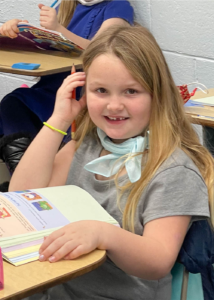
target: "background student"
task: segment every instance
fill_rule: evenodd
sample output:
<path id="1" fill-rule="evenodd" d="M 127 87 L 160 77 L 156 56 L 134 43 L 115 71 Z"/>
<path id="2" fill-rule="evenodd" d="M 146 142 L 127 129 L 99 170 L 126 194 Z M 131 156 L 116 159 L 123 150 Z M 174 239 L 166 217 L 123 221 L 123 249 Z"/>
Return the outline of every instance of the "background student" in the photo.
<path id="1" fill-rule="evenodd" d="M 153 36 L 145 29 L 139 26 L 110 28 L 98 36 L 85 51 L 83 58 L 84 71 L 68 76 L 58 91 L 53 114 L 31 144 L 14 173 L 10 185 L 10 191 L 68 184 L 77 185 L 89 192 L 120 224 L 122 228 L 97 221 L 82 221 L 72 223 L 51 234 L 44 242 L 40 250 L 40 260 L 54 262 L 60 259 L 73 259 L 96 248 L 107 250 L 107 261 L 96 270 L 47 291 L 47 299 L 91 299 L 95 300 L 112 299 L 124 300 L 137 299 L 146 299 L 171 300 L 171 276 L 170 271 L 174 264 L 187 231 L 193 221 L 209 217 L 209 203 L 213 205 L 213 158 L 200 143 L 196 134 L 184 112 L 182 99 L 174 83 L 163 55 Z M 72 140 L 57 153 L 64 134 L 75 118 L 77 118 L 76 141 Z M 79 102 L 71 98 L 72 91 L 79 86 L 85 86 L 86 93 Z M 42 299 L 39 294 L 29 299 Z"/>
<path id="2" fill-rule="evenodd" d="M 71 72 L 64 72 L 62 73 L 41 77 L 41 80 L 31 88 L 19 88 L 4 97 L 0 103 L 0 136 L 4 136 L 0 140 L 0 158 L 5 161 L 11 173 L 12 173 L 32 139 L 39 131 L 42 127 L 42 123 L 50 117 L 53 111 L 56 93 L 63 81 Z M 133 24 L 133 8 L 127 0 L 118 1 L 116 0 L 107 1 L 99 0 L 89 0 L 69 1 L 63 0 L 57 10 L 53 8 L 39 4 L 40 12 L 40 25 L 47 29 L 59 31 L 68 38 L 78 42 L 81 37 L 81 44 L 87 46 L 92 38 L 113 24 Z M 14 19 L 7 22 L 0 27 L 0 33 L 9 37 L 16 38 L 18 31 L 17 24 L 23 20 Z"/>

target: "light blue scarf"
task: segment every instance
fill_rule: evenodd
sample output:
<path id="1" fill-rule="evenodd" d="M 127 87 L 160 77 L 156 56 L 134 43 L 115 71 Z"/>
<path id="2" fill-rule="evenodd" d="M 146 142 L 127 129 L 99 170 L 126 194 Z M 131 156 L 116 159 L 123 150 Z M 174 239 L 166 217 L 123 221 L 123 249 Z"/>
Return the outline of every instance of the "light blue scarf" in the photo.
<path id="1" fill-rule="evenodd" d="M 93 173 L 103 175 L 101 176 L 109 177 L 116 174 L 120 170 L 121 166 L 125 163 L 126 170 L 129 178 L 132 183 L 138 181 L 141 176 L 141 166 L 142 154 L 134 156 L 136 154 L 145 150 L 147 146 L 146 138 L 139 136 L 135 138 L 131 138 L 120 144 L 113 143 L 107 135 L 101 129 L 97 128 L 97 132 L 100 139 L 101 143 L 105 150 L 107 150 L 112 153 L 98 158 L 90 162 L 84 166 L 85 169 Z M 127 155 L 124 158 L 120 159 L 123 155 Z"/>

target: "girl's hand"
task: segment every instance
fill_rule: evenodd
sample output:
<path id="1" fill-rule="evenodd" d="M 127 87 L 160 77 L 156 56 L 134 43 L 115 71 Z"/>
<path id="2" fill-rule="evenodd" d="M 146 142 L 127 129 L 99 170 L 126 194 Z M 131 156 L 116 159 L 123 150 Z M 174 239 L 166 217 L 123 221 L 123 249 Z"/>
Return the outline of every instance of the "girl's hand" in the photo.
<path id="1" fill-rule="evenodd" d="M 57 19 L 57 13 L 56 9 L 52 8 L 48 6 L 42 5 L 44 4 L 39 4 L 38 6 L 40 10 L 40 26 L 41 26 L 47 29 L 57 31 L 60 25 Z"/>
<path id="2" fill-rule="evenodd" d="M 83 72 L 77 72 L 67 77 L 63 82 L 57 93 L 56 98 L 55 106 L 53 114 L 54 116 L 58 116 L 60 119 L 69 124 L 75 119 L 80 112 L 86 105 L 86 100 L 84 95 L 78 102 L 76 99 L 72 99 L 72 93 L 74 89 L 80 86 L 84 86 L 85 84 L 85 73 Z"/>
<path id="3" fill-rule="evenodd" d="M 12 38 L 16 38 L 18 35 L 19 31 L 18 26 L 17 28 L 18 23 L 23 22 L 28 23 L 28 21 L 26 20 L 17 19 L 14 19 L 10 20 L 3 24 L 0 28 L 0 34 L 3 34 L 1 35 L 6 36 Z"/>
<path id="4" fill-rule="evenodd" d="M 98 247 L 102 244 L 103 233 L 102 226 L 103 222 L 97 221 L 90 221 L 80 221 L 72 223 L 54 232 L 48 237 L 44 241 L 39 251 L 40 256 L 39 259 L 41 261 L 49 260 L 51 262 L 55 262 L 63 258 L 68 259 L 74 259 L 82 255 L 90 252 L 97 248 L 102 249 Z"/>

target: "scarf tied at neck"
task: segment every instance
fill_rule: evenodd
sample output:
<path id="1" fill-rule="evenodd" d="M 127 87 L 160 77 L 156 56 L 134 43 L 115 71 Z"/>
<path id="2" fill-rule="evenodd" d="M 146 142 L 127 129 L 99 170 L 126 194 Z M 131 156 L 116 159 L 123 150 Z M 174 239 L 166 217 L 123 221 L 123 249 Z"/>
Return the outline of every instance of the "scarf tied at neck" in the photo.
<path id="1" fill-rule="evenodd" d="M 105 150 L 106 150 L 112 153 L 98 158 L 90 162 L 83 167 L 90 172 L 104 176 L 109 177 L 116 174 L 125 162 L 125 166 L 129 179 L 132 183 L 138 181 L 141 176 L 141 168 L 142 154 L 136 155 L 137 153 L 142 152 L 146 149 L 147 145 L 146 138 L 140 136 L 134 137 L 136 138 L 131 138 L 122 143 L 118 144 L 113 143 L 111 140 L 101 129 L 97 128 L 97 132 L 102 145 Z"/>

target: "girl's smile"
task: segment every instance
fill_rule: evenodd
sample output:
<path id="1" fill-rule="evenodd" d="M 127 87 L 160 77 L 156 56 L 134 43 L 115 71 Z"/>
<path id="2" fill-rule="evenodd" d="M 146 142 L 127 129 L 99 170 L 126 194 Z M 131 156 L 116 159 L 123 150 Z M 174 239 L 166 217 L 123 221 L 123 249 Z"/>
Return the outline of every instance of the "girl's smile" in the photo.
<path id="1" fill-rule="evenodd" d="M 127 139 L 141 134 L 149 124 L 151 105 L 151 96 L 133 77 L 119 58 L 112 54 L 104 54 L 106 55 L 101 55 L 94 59 L 88 71 L 86 87 L 87 100 L 87 104 L 90 116 L 95 125 L 101 129 L 115 142 L 122 142 Z"/>

